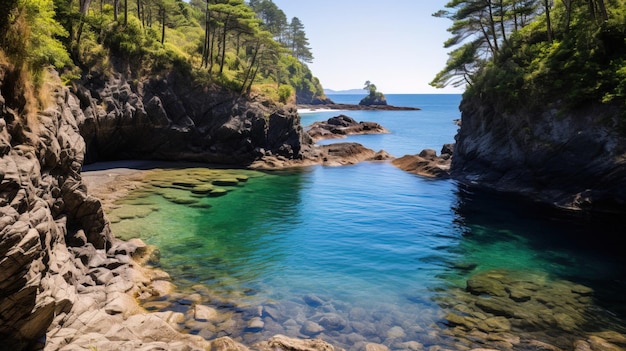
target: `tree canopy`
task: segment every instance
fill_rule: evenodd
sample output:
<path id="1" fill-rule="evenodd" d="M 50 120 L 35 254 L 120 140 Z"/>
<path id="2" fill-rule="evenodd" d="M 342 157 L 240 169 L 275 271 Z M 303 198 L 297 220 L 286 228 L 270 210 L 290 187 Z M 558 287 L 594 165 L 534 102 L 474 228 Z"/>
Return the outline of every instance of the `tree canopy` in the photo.
<path id="1" fill-rule="evenodd" d="M 430 84 L 439 87 L 450 85 L 466 85 L 468 94 L 475 94 L 509 109 L 541 107 L 548 101 L 558 100 L 571 107 L 590 102 L 626 104 L 626 0 L 591 0 L 585 1 L 563 0 L 450 0 L 444 9 L 433 15 L 450 19 L 453 23 L 449 30 L 451 37 L 443 46 L 452 48 L 446 65 Z"/>
<path id="2" fill-rule="evenodd" d="M 76 78 L 83 72 L 89 70 L 110 71 L 113 64 L 127 66 L 122 69 L 137 78 L 173 69 L 185 71 L 199 79 L 209 81 L 243 93 L 260 93 L 278 101 L 280 89 L 283 102 L 293 100 L 299 89 L 306 89 L 315 96 L 323 96 L 323 91 L 308 69 L 293 66 L 304 66 L 313 59 L 303 25 L 296 17 L 288 22 L 284 13 L 270 0 L 253 0 L 248 3 L 240 0 L 2 0 L 0 6 L 0 46 L 5 55 L 25 64 L 34 76 L 41 76 L 44 67 L 51 64 L 61 71 L 65 80 Z M 285 97 L 286 92 L 292 91 L 292 97 Z M 289 61 L 287 57 L 294 57 L 296 61 Z"/>

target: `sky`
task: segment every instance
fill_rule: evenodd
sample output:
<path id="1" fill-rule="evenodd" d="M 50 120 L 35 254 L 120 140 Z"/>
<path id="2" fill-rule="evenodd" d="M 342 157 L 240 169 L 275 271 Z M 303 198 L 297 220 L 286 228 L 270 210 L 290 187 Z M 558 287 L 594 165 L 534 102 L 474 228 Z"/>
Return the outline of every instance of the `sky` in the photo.
<path id="1" fill-rule="evenodd" d="M 358 89 L 363 87 L 368 80 L 377 86 L 378 90 L 386 94 L 395 93 L 462 93 L 462 88 L 449 87 L 442 89 L 436 89 L 428 84 L 445 65 L 449 49 L 443 48 L 443 44 L 450 36 L 446 29 L 452 25 L 451 20 L 431 16 L 437 11 L 443 9 L 448 0 L 388 0 L 382 1 L 362 0 L 272 0 L 285 13 L 289 21 L 296 16 L 302 21 L 315 60 L 308 64 L 315 76 L 319 78 L 324 88 L 336 90 Z"/>

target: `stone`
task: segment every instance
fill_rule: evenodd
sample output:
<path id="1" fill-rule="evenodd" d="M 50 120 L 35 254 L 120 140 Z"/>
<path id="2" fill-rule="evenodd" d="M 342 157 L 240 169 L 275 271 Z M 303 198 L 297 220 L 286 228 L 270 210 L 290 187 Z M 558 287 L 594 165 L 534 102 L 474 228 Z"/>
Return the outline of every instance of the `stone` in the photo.
<path id="1" fill-rule="evenodd" d="M 402 327 L 398 326 L 395 326 L 388 330 L 386 334 L 388 339 L 404 338 L 406 337 L 406 333 Z"/>
<path id="2" fill-rule="evenodd" d="M 246 330 L 250 332 L 258 332 L 262 330 L 264 328 L 265 324 L 263 321 L 260 317 L 255 317 L 248 321 Z"/>
<path id="3" fill-rule="evenodd" d="M 312 321 L 306 321 L 300 330 L 301 333 L 305 335 L 313 337 L 321 333 L 326 329 L 320 325 Z"/>
<path id="4" fill-rule="evenodd" d="M 484 320 L 478 324 L 479 328 L 487 332 L 506 332 L 511 330 L 511 324 L 508 318 L 498 316 L 500 317 L 491 317 Z M 486 325 L 486 328 L 481 326 Z"/>
<path id="5" fill-rule="evenodd" d="M 348 325 L 347 321 L 337 314 L 333 313 L 326 313 L 319 319 L 318 324 L 325 328 L 326 330 L 331 331 L 336 331 L 341 330 L 347 327 Z"/>
<path id="6" fill-rule="evenodd" d="M 200 321 L 210 321 L 215 319 L 218 315 L 218 314 L 217 310 L 211 307 L 203 305 L 197 304 L 194 307 L 194 319 Z"/>
<path id="7" fill-rule="evenodd" d="M 319 339 L 300 339 L 290 338 L 283 335 L 275 335 L 267 341 L 258 343 L 253 346 L 260 351 L 335 351 L 335 348 L 331 344 Z"/>
<path id="8" fill-rule="evenodd" d="M 215 351 L 248 351 L 249 349 L 241 344 L 236 342 L 228 337 L 220 337 L 210 342 L 210 350 Z"/>
<path id="9" fill-rule="evenodd" d="M 595 335 L 590 335 L 587 341 L 591 347 L 594 351 L 623 351 L 624 349 L 600 337 Z"/>
<path id="10" fill-rule="evenodd" d="M 406 350 L 416 351 L 420 351 L 424 350 L 424 345 L 419 342 L 415 341 L 407 341 L 409 342 L 405 342 L 398 344 L 400 347 Z"/>
<path id="11" fill-rule="evenodd" d="M 365 350 L 368 351 L 389 351 L 389 348 L 386 346 L 381 344 L 373 343 L 367 343 L 365 346 Z"/>
<path id="12" fill-rule="evenodd" d="M 592 335 L 608 341 L 609 342 L 622 346 L 622 347 L 626 347 L 626 334 L 622 334 L 615 331 L 609 330 L 610 331 L 605 331 L 593 333 Z"/>
<path id="13" fill-rule="evenodd" d="M 477 295 L 486 294 L 486 295 L 502 297 L 508 296 L 504 285 L 499 281 L 484 274 L 480 274 L 482 275 L 477 275 L 467 280 L 467 285 L 466 290 L 471 293 Z"/>
<path id="14" fill-rule="evenodd" d="M 315 295 L 309 294 L 303 296 L 303 299 L 306 304 L 312 307 L 318 307 L 324 304 L 324 302 L 322 299 Z"/>

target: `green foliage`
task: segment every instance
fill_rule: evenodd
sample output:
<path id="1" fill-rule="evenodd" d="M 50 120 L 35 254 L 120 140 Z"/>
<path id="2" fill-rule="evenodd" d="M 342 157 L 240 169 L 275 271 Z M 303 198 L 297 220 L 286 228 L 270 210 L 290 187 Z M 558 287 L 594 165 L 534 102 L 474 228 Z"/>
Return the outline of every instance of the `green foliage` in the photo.
<path id="1" fill-rule="evenodd" d="M 572 109 L 591 103 L 611 103 L 626 107 L 626 5 L 624 0 L 604 1 L 595 0 L 588 2 L 561 1 L 546 9 L 542 2 L 536 2 L 535 6 L 529 6 L 533 1 L 526 1 L 532 21 L 516 27 L 506 25 L 509 31 L 492 33 L 488 37 L 466 41 L 455 38 L 449 42 L 461 46 L 452 51 L 447 65 L 431 84 L 441 87 L 448 84 L 467 83 L 466 96 L 480 96 L 482 100 L 496 107 L 498 111 L 533 110 L 545 110 L 546 104 L 558 102 L 559 106 Z M 459 14 L 449 16 L 456 20 L 452 33 L 462 33 L 467 23 L 458 21 Z M 456 9 L 465 9 L 464 5 L 477 2 L 456 0 Z M 491 43 L 487 51 L 485 46 L 487 42 Z M 499 23 L 497 18 L 494 22 L 496 28 Z M 606 17 L 602 10 L 603 6 L 606 10 Z M 499 1 L 490 1 L 495 5 Z"/>
<path id="2" fill-rule="evenodd" d="M 303 62 L 312 59 L 302 24 L 296 17 L 292 22 L 294 31 L 288 35 L 289 24 L 283 12 L 268 0 L 251 1 L 254 9 L 242 0 L 154 0 L 119 0 L 117 10 L 113 8 L 114 1 L 76 0 L 0 0 L 0 44 L 6 56 L 14 62 L 24 63 L 39 84 L 43 78 L 43 69 L 50 64 L 60 70 L 63 81 L 68 83 L 86 71 L 110 73 L 117 69 L 128 71 L 136 78 L 176 70 L 189 73 L 197 82 L 216 83 L 228 89 L 244 93 L 252 90 L 266 92 L 270 97 L 284 102 L 291 101 L 295 91 L 312 97 L 324 95 L 320 84 Z M 263 89 L 252 89 L 257 84 Z"/>
<path id="3" fill-rule="evenodd" d="M 278 90 L 278 97 L 280 102 L 283 103 L 287 103 L 290 99 L 293 96 L 294 92 L 293 88 L 289 85 L 281 85 Z"/>
<path id="4" fill-rule="evenodd" d="M 68 33 L 54 18 L 54 5 L 52 0 L 18 0 L 11 3 L 13 7 L 5 18 L 2 31 L 2 46 L 6 54 L 16 61 L 24 64 L 34 78 L 36 85 L 41 85 L 44 68 L 49 65 L 59 68 L 72 65 L 69 55 L 59 38 L 67 37 Z"/>

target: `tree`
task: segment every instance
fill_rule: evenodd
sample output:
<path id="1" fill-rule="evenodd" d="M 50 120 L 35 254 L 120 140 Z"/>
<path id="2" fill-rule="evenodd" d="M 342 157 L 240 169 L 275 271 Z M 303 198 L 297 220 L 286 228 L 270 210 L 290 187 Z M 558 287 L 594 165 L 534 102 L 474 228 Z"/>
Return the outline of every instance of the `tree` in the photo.
<path id="1" fill-rule="evenodd" d="M 264 24 L 264 28 L 270 32 L 276 40 L 284 43 L 285 39 L 285 31 L 288 26 L 287 18 L 284 12 L 276 6 L 277 5 L 270 0 L 258 0 L 254 1 L 250 1 L 250 6 L 257 14 Z"/>
<path id="2" fill-rule="evenodd" d="M 444 69 L 436 76 L 431 85 L 441 87 L 451 84 L 456 86 L 466 83 L 471 84 L 472 77 L 487 60 L 496 60 L 503 46 L 507 46 L 510 33 L 518 31 L 529 23 L 529 19 L 538 15 L 538 2 L 546 3 L 550 0 L 452 0 L 445 5 L 446 9 L 437 12 L 432 16 L 451 19 L 454 23 L 448 30 L 453 36 L 444 43 L 445 48 L 457 47 L 449 53 L 449 59 Z"/>
<path id="3" fill-rule="evenodd" d="M 364 90 L 366 90 L 370 93 L 365 97 L 359 102 L 359 105 L 369 106 L 374 105 L 387 105 L 386 99 L 383 93 L 377 91 L 377 87 L 372 83 L 369 80 L 365 82 Z"/>
<path id="4" fill-rule="evenodd" d="M 223 73 L 226 54 L 226 49 L 228 44 L 227 37 L 230 32 L 248 33 L 250 34 L 254 33 L 254 28 L 258 27 L 260 23 L 252 9 L 241 0 L 228 0 L 227 2 L 214 4 L 209 6 L 209 10 L 213 13 L 212 18 L 216 19 L 218 25 L 223 29 L 218 44 L 221 50 L 220 59 L 220 67 L 219 72 Z"/>
<path id="5" fill-rule="evenodd" d="M 365 90 L 367 90 L 368 91 L 370 96 L 375 96 L 377 91 L 377 89 L 376 85 L 375 85 L 368 80 L 365 83 L 364 91 Z"/>
<path id="6" fill-rule="evenodd" d="M 301 61 L 306 62 L 313 62 L 313 56 L 310 49 L 308 39 L 306 36 L 302 22 L 296 17 L 293 17 L 289 25 L 288 34 L 288 44 L 294 57 Z"/>

